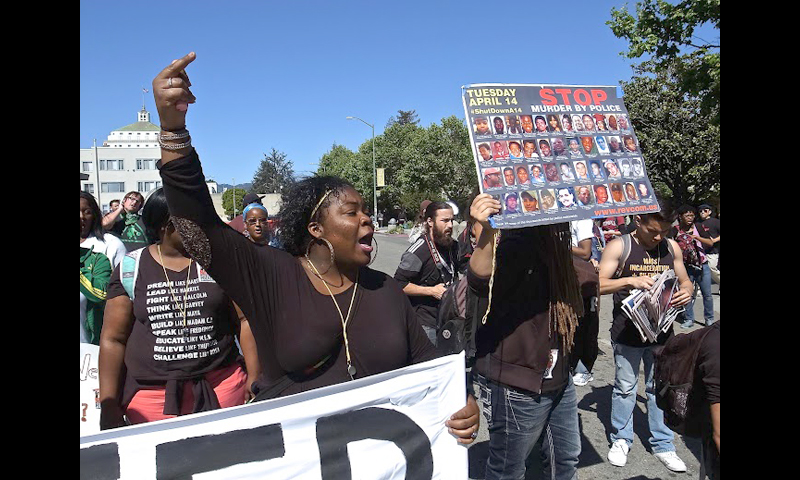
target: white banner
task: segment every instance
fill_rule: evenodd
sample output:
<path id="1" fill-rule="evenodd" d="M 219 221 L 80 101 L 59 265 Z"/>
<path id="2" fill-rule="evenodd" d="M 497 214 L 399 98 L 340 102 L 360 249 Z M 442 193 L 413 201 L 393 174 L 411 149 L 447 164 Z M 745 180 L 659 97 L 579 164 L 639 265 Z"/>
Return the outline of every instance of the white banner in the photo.
<path id="1" fill-rule="evenodd" d="M 468 474 L 467 449 L 448 433 L 444 422 L 466 404 L 464 352 L 397 370 L 273 400 L 116 429 L 81 437 L 80 477 L 88 479 L 156 479 L 177 478 L 228 479 L 253 478 L 288 479 L 346 479 L 350 478 L 411 479 L 466 479 Z"/>
<path id="2" fill-rule="evenodd" d="M 86 343 L 80 343 L 80 402 L 81 406 L 80 415 L 81 419 L 80 434 L 82 436 L 99 432 L 100 406 L 98 401 L 99 397 L 98 360 L 99 347 L 95 345 Z"/>

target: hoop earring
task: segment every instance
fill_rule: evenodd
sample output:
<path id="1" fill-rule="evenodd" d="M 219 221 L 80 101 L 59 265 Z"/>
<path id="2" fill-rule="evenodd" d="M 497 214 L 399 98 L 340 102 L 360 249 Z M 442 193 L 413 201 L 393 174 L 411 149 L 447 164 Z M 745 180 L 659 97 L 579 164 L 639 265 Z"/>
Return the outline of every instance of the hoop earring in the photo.
<path id="1" fill-rule="evenodd" d="M 375 244 L 374 251 L 370 261 L 367 266 L 370 266 L 374 262 L 377 257 L 378 253 L 378 244 L 377 240 L 376 240 L 373 235 L 372 241 Z"/>
<path id="2" fill-rule="evenodd" d="M 330 252 L 330 263 L 328 267 L 324 272 L 320 272 L 319 275 L 324 275 L 333 265 L 335 261 L 335 257 L 334 248 L 332 244 L 328 240 L 323 237 L 318 237 L 320 238 L 313 239 L 309 242 L 305 254 L 305 258 L 310 261 L 309 256 L 311 245 L 316 241 L 322 240 L 327 246 Z"/>

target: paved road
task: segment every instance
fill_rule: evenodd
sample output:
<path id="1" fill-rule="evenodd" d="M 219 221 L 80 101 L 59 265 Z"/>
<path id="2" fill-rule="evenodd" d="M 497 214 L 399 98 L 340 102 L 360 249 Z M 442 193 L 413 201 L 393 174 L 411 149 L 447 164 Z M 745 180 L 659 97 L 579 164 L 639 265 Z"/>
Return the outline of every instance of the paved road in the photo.
<path id="1" fill-rule="evenodd" d="M 608 463 L 606 456 L 609 447 L 608 434 L 610 427 L 610 412 L 611 392 L 614 379 L 614 365 L 609 331 L 612 305 L 611 295 L 603 295 L 600 304 L 600 336 L 599 341 L 600 353 L 593 370 L 594 380 L 586 386 L 577 387 L 582 446 L 578 474 L 581 479 L 616 480 L 628 479 L 643 480 L 668 479 L 694 479 L 698 477 L 699 461 L 699 441 L 676 434 L 675 443 L 677 452 L 687 465 L 688 471 L 680 474 L 669 471 L 652 455 L 647 444 L 648 431 L 643 375 L 640 374 L 637 408 L 634 412 L 634 426 L 635 438 L 625 467 L 615 467 Z M 374 235 L 379 245 L 379 252 L 371 268 L 393 275 L 402 254 L 409 245 L 407 236 L 380 234 Z M 488 433 L 485 420 L 482 418 L 480 431 L 475 443 L 469 449 L 469 474 L 471 479 L 479 480 L 484 478 L 484 471 L 488 450 Z M 719 307 L 720 301 L 718 285 L 713 285 L 715 318 L 719 319 Z M 694 307 L 696 319 L 703 319 L 702 302 L 699 295 Z M 526 480 L 541 478 L 535 468 L 529 468 Z M 681 332 L 680 327 L 676 327 L 676 332 Z M 694 329 L 702 327 L 696 323 Z"/>

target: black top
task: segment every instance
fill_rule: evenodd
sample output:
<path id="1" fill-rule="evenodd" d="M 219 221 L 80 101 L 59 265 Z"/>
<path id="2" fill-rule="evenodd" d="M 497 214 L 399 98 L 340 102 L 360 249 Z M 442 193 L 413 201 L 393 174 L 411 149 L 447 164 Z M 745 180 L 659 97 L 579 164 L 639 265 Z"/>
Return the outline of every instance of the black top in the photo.
<path id="1" fill-rule="evenodd" d="M 710 217 L 705 220 L 695 222 L 700 236 L 706 238 L 714 238 L 720 236 L 720 220 L 716 218 Z M 704 245 L 705 252 L 709 254 L 719 254 L 720 241 L 713 246 L 709 247 Z"/>
<path id="2" fill-rule="evenodd" d="M 216 213 L 206 186 L 197 154 L 193 151 L 191 155 L 159 167 L 170 211 L 181 234 L 188 252 L 202 264 L 239 306 L 247 318 L 256 341 L 262 373 L 256 388 L 269 388 L 287 373 L 295 382 L 281 396 L 349 381 L 342 331 L 342 321 L 331 297 L 316 290 L 296 257 L 275 248 L 256 245 L 221 221 Z M 436 357 L 433 347 L 416 319 L 409 301 L 395 280 L 384 274 L 365 267 L 360 270 L 356 296 L 347 330 L 350 351 L 357 378 L 392 370 Z M 347 315 L 354 287 L 335 296 L 343 315 Z M 314 371 L 313 367 L 327 358 L 326 362 Z"/>
<path id="3" fill-rule="evenodd" d="M 701 344 L 698 354 L 696 365 L 695 382 L 695 386 L 709 405 L 720 402 L 720 344 L 721 330 L 720 319 L 708 328 L 712 329 L 705 336 Z M 707 407 L 702 410 L 707 411 Z"/>
<path id="4" fill-rule="evenodd" d="M 655 248 L 651 250 L 645 250 L 635 239 L 631 238 L 631 250 L 620 277 L 643 276 L 649 276 L 674 268 L 674 258 L 665 239 Z M 612 341 L 628 346 L 643 347 L 657 344 L 662 346 L 673 334 L 673 326 L 668 327 L 667 332 L 661 332 L 658 336 L 655 344 L 642 341 L 641 336 L 633 322 L 629 319 L 622 309 L 622 301 L 631 294 L 629 289 L 625 288 L 613 294 L 613 319 L 611 329 L 611 337 Z"/>
<path id="5" fill-rule="evenodd" d="M 172 289 L 165 276 L 165 270 L 151 255 L 148 248 L 143 248 L 134 289 L 133 314 L 135 319 L 125 350 L 126 377 L 121 401 L 126 406 L 137 391 L 143 388 L 166 385 L 166 401 L 164 413 L 177 415 L 180 403 L 178 398 L 181 382 L 192 379 L 200 381 L 206 373 L 232 364 L 240 357 L 234 341 L 236 317 L 230 299 L 208 274 L 194 263 L 179 272 L 166 269 Z M 107 299 L 128 295 L 120 281 L 120 265 L 112 272 Z M 202 404 L 196 411 L 220 407 L 212 390 L 203 383 Z M 181 311 L 186 304 L 186 323 Z"/>
<path id="6" fill-rule="evenodd" d="M 403 254 L 399 265 L 394 275 L 394 279 L 404 288 L 409 283 L 422 286 L 434 286 L 440 284 L 449 285 L 457 275 L 455 268 L 458 251 L 458 242 L 454 241 L 450 248 L 436 246 L 437 254 L 447 266 L 439 265 L 433 257 L 432 252 L 433 247 L 429 244 L 427 234 L 422 234 Z M 440 301 L 431 296 L 409 296 L 410 302 L 420 323 L 429 327 L 437 328 L 437 317 Z"/>

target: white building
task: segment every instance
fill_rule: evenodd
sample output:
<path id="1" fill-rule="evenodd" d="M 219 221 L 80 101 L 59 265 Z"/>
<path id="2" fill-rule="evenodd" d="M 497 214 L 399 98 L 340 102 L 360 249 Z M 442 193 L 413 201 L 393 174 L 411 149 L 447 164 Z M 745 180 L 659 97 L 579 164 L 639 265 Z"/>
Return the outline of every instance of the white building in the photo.
<path id="1" fill-rule="evenodd" d="M 104 214 L 109 210 L 109 203 L 115 199 L 122 200 L 127 192 L 138 191 L 145 196 L 162 185 L 160 175 L 156 165 L 162 156 L 158 143 L 160 127 L 150 122 L 150 113 L 143 107 L 137 114 L 137 122 L 112 131 L 102 145 L 80 149 L 81 190 L 93 194 Z M 222 191 L 216 181 L 206 182 L 216 210 L 221 219 L 226 219 L 222 205 Z M 279 206 L 273 205 L 276 214 Z M 271 208 L 268 213 L 274 214 Z"/>
<path id="2" fill-rule="evenodd" d="M 88 175 L 88 179 L 81 181 L 81 190 L 92 193 L 98 201 L 102 211 L 106 213 L 110 201 L 116 199 L 122 200 L 126 193 L 133 191 L 139 191 L 146 197 L 149 192 L 161 186 L 161 179 L 155 163 L 160 159 L 160 149 L 158 145 L 158 135 L 160 127 L 150 122 L 150 115 L 143 106 L 137 115 L 137 122 L 112 131 L 103 145 L 80 149 L 80 172 Z"/>

